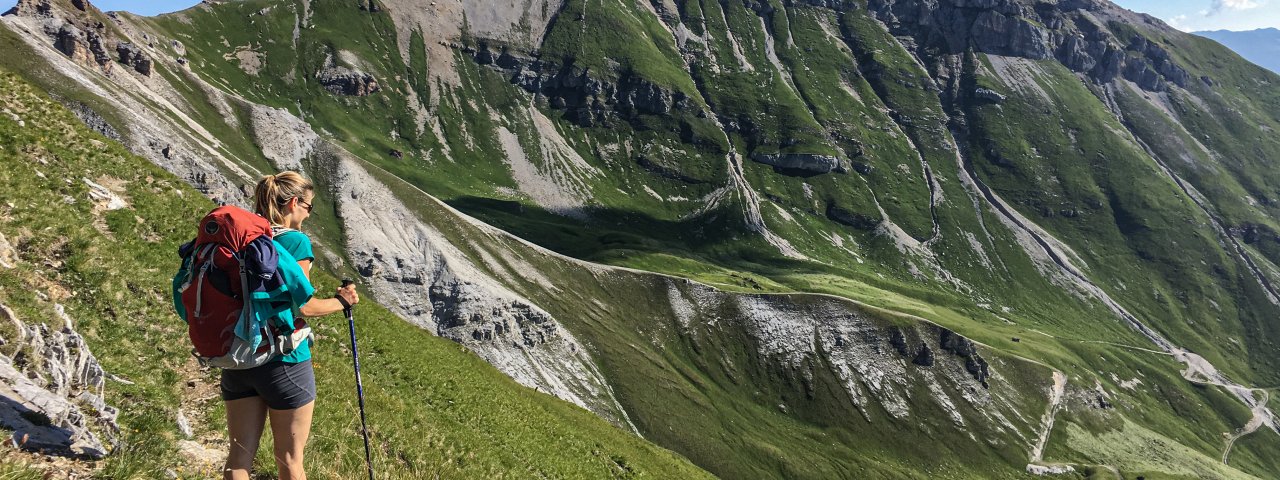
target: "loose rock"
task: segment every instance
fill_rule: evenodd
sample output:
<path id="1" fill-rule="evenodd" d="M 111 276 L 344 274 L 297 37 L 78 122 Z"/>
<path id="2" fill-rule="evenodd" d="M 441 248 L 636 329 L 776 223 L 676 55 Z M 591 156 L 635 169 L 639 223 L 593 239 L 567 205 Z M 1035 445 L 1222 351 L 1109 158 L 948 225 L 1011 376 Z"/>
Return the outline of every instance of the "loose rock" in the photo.
<path id="1" fill-rule="evenodd" d="M 9 400 L 0 403 L 0 427 L 13 431 L 15 443 L 22 449 L 55 455 L 101 459 L 108 451 L 107 445 L 115 442 L 119 430 L 116 420 L 119 410 L 106 404 L 102 396 L 105 373 L 83 339 L 74 329 L 73 323 L 61 305 L 55 305 L 55 311 L 65 325 L 59 330 L 53 330 L 46 324 L 25 325 L 8 306 L 0 305 L 0 314 L 18 326 L 19 338 L 13 340 L 23 343 L 21 368 L 8 356 L 0 355 L 0 396 Z"/>
<path id="2" fill-rule="evenodd" d="M 0 268 L 11 269 L 16 267 L 18 258 L 16 251 L 3 234 L 0 234 Z"/>

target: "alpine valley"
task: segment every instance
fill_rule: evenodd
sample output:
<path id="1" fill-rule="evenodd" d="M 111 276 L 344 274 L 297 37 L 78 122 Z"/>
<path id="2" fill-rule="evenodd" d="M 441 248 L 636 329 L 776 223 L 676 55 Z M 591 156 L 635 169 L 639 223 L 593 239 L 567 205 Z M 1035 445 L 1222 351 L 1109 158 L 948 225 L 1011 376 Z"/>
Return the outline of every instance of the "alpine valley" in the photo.
<path id="1" fill-rule="evenodd" d="M 219 469 L 225 425 L 214 372 L 198 368 L 168 298 L 176 247 L 194 234 L 194 221 L 216 203 L 243 204 L 259 176 L 297 169 L 318 183 L 314 217 L 306 226 L 320 253 L 319 291 L 326 296 L 343 276 L 356 278 L 368 300 L 356 308 L 375 468 L 383 478 L 1024 478 L 1276 478 L 1280 473 L 1280 420 L 1272 414 L 1280 367 L 1280 78 L 1218 44 L 1100 0 L 209 0 L 184 11 L 152 17 L 101 11 L 85 0 L 21 0 L 0 22 L 0 313 L 11 321 L 0 327 L 0 427 L 14 434 L 0 472 L 38 477 L 46 462 L 29 451 L 73 456 L 57 468 L 110 478 L 202 478 Z M 360 478 L 365 468 L 345 328 L 336 316 L 317 320 L 319 397 L 307 462 L 315 478 Z M 275 470 L 266 451 L 259 470 Z"/>

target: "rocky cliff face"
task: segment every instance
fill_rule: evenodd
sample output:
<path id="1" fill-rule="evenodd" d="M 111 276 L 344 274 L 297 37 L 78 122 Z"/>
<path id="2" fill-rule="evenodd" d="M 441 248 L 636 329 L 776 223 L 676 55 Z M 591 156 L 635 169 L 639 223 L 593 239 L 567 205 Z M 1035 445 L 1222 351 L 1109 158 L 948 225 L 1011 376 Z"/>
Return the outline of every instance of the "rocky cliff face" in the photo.
<path id="1" fill-rule="evenodd" d="M 616 80 L 572 65 L 554 61 L 545 61 L 511 49 L 492 46 L 487 43 L 481 43 L 473 48 L 464 48 L 478 64 L 492 68 L 507 76 L 510 82 L 532 93 L 543 96 L 552 108 L 565 111 L 569 119 L 582 126 L 606 126 L 613 122 L 634 122 L 638 125 L 640 115 L 655 115 L 664 116 L 679 112 L 695 115 L 702 110 L 683 93 L 661 87 L 639 76 L 625 75 Z"/>
<path id="2" fill-rule="evenodd" d="M 946 0 L 935 2 L 890 0 L 869 2 L 868 9 L 897 35 L 908 35 L 915 39 L 922 55 L 955 55 L 971 49 L 977 52 L 1036 60 L 1052 58 L 1099 83 L 1106 83 L 1117 78 L 1129 79 L 1148 91 L 1164 91 L 1169 83 L 1185 88 L 1190 80 L 1190 74 L 1173 62 L 1165 47 L 1154 44 L 1137 34 L 1124 38 L 1112 32 L 1108 24 L 1155 24 L 1159 21 L 1151 17 L 1132 13 L 1103 0 L 1030 1 L 1016 0 Z"/>
<path id="3" fill-rule="evenodd" d="M 1004 409 L 1017 402 L 1015 393 L 1019 387 L 1001 378 L 1001 385 L 990 386 L 991 370 L 973 342 L 946 329 L 926 324 L 910 327 L 886 326 L 850 305 L 834 299 L 823 299 L 799 301 L 779 296 L 727 295 L 704 286 L 677 287 L 674 283 L 669 288 L 673 308 L 680 322 L 695 322 L 709 313 L 729 308 L 750 334 L 761 354 L 810 375 L 802 367 L 814 358 L 824 357 L 861 415 L 871 422 L 881 406 L 894 419 L 911 417 L 913 409 L 940 408 L 959 427 L 966 427 L 965 414 L 989 417 L 981 421 L 1014 433 L 1030 425 L 1012 425 L 1000 416 L 1017 414 Z M 911 392 L 922 385 L 928 386 L 926 398 L 913 398 Z M 962 414 L 957 402 L 967 407 Z M 937 350 L 953 355 L 934 354 Z"/>

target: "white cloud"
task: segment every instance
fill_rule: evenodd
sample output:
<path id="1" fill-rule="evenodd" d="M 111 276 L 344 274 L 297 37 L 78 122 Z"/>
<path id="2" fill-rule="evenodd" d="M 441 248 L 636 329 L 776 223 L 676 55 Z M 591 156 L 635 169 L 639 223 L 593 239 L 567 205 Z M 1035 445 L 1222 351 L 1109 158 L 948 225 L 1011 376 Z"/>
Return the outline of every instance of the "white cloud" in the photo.
<path id="1" fill-rule="evenodd" d="M 1256 0 L 1213 0 L 1211 7 L 1206 11 L 1202 11 L 1205 16 L 1211 16 L 1226 10 L 1236 11 L 1252 9 L 1263 5 Z"/>
<path id="2" fill-rule="evenodd" d="M 1185 23 L 1188 19 L 1188 15 L 1184 14 L 1180 14 L 1173 17 L 1169 19 L 1167 19 L 1167 23 L 1172 27 L 1178 30 L 1182 31 L 1187 32 L 1192 30 L 1190 26 Z"/>

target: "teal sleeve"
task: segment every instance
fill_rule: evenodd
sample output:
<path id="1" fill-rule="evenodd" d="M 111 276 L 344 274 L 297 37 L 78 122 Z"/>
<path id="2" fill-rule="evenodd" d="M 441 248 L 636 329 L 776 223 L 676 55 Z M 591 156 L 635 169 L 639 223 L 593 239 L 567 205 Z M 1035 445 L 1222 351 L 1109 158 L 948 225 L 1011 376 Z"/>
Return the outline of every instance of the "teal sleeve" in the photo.
<path id="1" fill-rule="evenodd" d="M 281 252 L 281 260 L 278 268 L 283 277 L 289 295 L 290 303 L 293 307 L 294 316 L 301 316 L 297 309 L 308 302 L 315 293 L 314 287 L 295 259 L 291 258 L 286 261 L 286 257 L 291 257 L 290 252 Z"/>
<path id="2" fill-rule="evenodd" d="M 296 261 L 311 260 L 315 260 L 311 239 L 305 234 L 298 231 L 291 231 L 276 237 L 276 241 L 286 249 L 293 257 Z"/>

